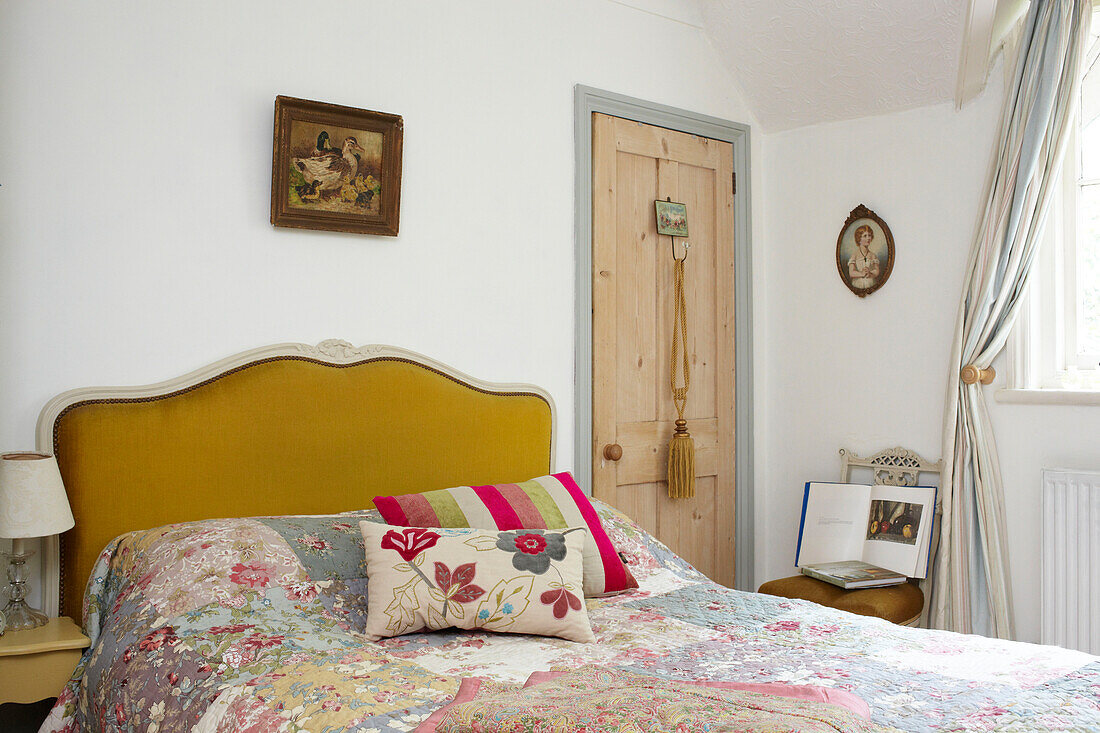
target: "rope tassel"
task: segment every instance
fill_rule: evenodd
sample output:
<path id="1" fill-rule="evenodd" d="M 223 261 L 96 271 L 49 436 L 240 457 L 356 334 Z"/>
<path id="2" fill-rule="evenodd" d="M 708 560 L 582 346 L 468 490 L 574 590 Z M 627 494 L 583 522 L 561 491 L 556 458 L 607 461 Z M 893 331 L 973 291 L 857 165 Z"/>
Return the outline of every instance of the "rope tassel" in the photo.
<path id="1" fill-rule="evenodd" d="M 668 475 L 668 494 L 670 498 L 690 498 L 695 496 L 695 455 L 694 442 L 687 429 L 685 420 L 677 419 L 675 425 L 675 432 L 669 444 Z"/>
<path id="2" fill-rule="evenodd" d="M 690 498 L 695 496 L 695 456 L 694 443 L 688 431 L 684 413 L 690 382 L 690 371 L 688 353 L 686 301 L 684 291 L 684 263 L 687 257 L 686 252 L 683 258 L 674 258 L 674 302 L 675 312 L 671 353 L 670 386 L 678 417 L 676 421 L 674 434 L 669 444 L 667 479 L 668 497 L 673 498 Z M 677 353 L 683 340 L 682 359 L 683 387 L 676 386 L 676 371 Z"/>

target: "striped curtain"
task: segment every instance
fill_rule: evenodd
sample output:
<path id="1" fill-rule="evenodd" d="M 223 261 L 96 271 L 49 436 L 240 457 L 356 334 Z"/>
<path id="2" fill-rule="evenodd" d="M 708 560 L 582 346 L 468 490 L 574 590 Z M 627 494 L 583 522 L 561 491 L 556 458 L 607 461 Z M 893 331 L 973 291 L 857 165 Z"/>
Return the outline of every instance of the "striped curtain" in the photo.
<path id="1" fill-rule="evenodd" d="M 954 336 L 945 409 L 944 441 L 943 518 L 939 548 L 930 585 L 929 620 L 933 627 L 1012 639 L 1014 632 L 1002 484 L 997 453 L 981 384 L 964 384 L 959 377 L 962 367 L 972 365 L 985 370 L 1002 350 L 1015 319 L 1039 243 L 1038 234 L 1053 191 L 1074 116 L 1091 11 L 1090 0 L 1033 0 L 1023 26 L 1012 86 L 1006 92 L 995 159 L 970 256 Z"/>

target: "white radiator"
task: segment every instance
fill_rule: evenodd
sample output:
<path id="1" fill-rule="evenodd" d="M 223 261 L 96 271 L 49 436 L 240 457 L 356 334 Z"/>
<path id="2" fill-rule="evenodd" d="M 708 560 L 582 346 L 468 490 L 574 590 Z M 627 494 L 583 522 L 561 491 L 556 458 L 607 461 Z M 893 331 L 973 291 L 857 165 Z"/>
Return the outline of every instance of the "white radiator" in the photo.
<path id="1" fill-rule="evenodd" d="M 1042 621 L 1041 642 L 1100 655 L 1100 472 L 1045 469 L 1043 473 Z"/>

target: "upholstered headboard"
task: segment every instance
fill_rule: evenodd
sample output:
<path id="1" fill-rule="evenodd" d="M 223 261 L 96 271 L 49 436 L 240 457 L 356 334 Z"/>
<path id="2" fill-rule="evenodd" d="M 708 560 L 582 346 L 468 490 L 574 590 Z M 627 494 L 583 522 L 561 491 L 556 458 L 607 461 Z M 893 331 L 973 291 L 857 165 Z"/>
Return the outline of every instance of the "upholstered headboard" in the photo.
<path id="1" fill-rule="evenodd" d="M 59 552 L 59 577 L 44 580 L 44 606 L 79 619 L 85 584 L 99 552 L 112 538 L 128 531 L 215 517 L 325 513 L 372 507 L 372 497 L 462 485 L 520 481 L 552 471 L 554 458 L 554 406 L 549 394 L 534 386 L 483 383 L 419 354 L 388 346 L 353 347 L 346 342 L 328 341 L 315 346 L 286 344 L 249 351 L 169 382 L 145 387 L 74 390 L 56 398 L 43 409 L 38 428 L 39 448 L 56 454 L 77 525 L 45 552 Z"/>

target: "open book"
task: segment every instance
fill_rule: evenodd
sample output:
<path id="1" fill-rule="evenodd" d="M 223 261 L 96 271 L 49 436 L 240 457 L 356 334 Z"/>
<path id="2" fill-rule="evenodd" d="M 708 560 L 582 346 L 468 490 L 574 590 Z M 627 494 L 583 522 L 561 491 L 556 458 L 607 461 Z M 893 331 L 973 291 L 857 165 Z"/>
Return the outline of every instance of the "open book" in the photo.
<path id="1" fill-rule="evenodd" d="M 932 487 L 899 487 L 895 486 L 809 482 L 805 487 L 796 561 L 801 572 L 845 588 L 873 587 L 901 583 L 909 577 L 922 578 L 926 576 L 935 512 L 936 489 Z"/>

